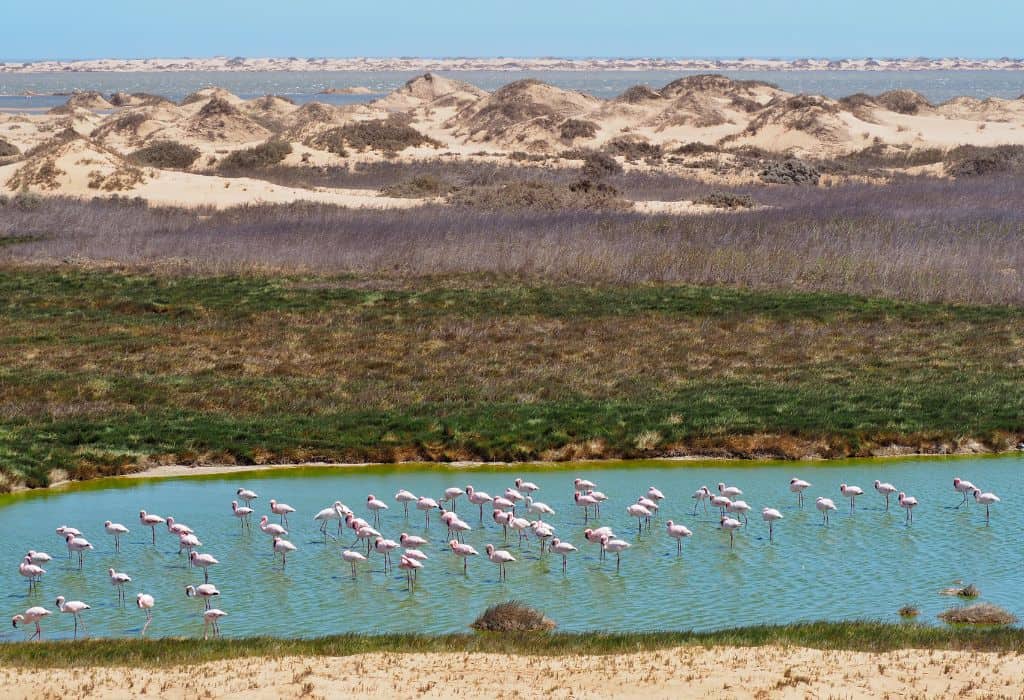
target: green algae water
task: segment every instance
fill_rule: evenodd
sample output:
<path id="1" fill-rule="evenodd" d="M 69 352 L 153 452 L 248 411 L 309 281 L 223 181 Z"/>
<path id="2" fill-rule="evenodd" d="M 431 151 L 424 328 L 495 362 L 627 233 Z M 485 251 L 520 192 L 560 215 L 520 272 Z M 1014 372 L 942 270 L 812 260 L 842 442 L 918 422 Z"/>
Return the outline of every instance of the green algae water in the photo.
<path id="1" fill-rule="evenodd" d="M 0 497 L 0 555 L 4 610 L 8 617 L 40 604 L 54 612 L 43 624 L 45 639 L 71 638 L 72 616 L 58 614 L 53 601 L 59 595 L 92 605 L 83 616 L 91 637 L 138 636 L 146 617 L 134 604 L 137 591 L 157 598 L 149 636 L 201 636 L 203 603 L 184 597 L 185 585 L 203 583 L 202 569 L 191 569 L 166 527 L 158 527 L 156 546 L 137 518 L 140 508 L 189 525 L 220 564 L 210 569 L 210 579 L 222 592 L 215 605 L 229 613 L 220 625 L 225 636 L 311 637 L 343 633 L 461 633 L 486 606 L 513 598 L 541 609 L 565 631 L 710 630 L 757 624 L 873 619 L 894 622 L 902 604 L 920 607 L 920 621 L 937 625 L 936 614 L 963 601 L 940 594 L 959 581 L 977 585 L 981 598 L 1024 617 L 1022 482 L 1022 458 L 934 458 L 826 463 L 632 462 L 465 468 L 430 465 L 357 468 L 317 468 L 155 480 L 105 480 L 67 491 L 36 492 Z M 557 511 L 546 519 L 561 539 L 577 546 L 563 575 L 559 556 L 541 552 L 535 538 L 520 547 L 511 535 L 507 543 L 486 506 L 481 524 L 478 508 L 459 498 L 456 512 L 473 527 L 465 539 L 480 552 L 463 577 L 462 562 L 447 549 L 447 532 L 434 511 L 428 528 L 415 508 L 406 516 L 392 497 L 401 488 L 439 500 L 446 487 L 470 485 L 493 496 L 503 493 L 518 476 L 539 485 L 536 498 Z M 384 573 L 382 557 L 374 551 L 354 581 L 340 553 L 355 540 L 349 532 L 325 542 L 312 515 L 339 500 L 370 521 L 365 498 L 371 493 L 388 503 L 379 531 L 396 541 L 401 532 L 427 537 L 426 560 L 414 590 L 408 590 L 403 571 Z M 714 490 L 719 482 L 739 487 L 753 509 L 731 548 L 714 509 L 694 511 L 693 492 L 704 484 Z M 258 523 L 273 498 L 293 506 L 288 537 L 297 547 L 283 571 Z M 630 545 L 616 574 L 614 555 L 601 562 L 598 547 L 583 539 L 584 526 L 608 525 Z M 583 510 L 573 504 L 573 478 L 591 479 L 609 497 L 599 516 L 585 524 Z M 666 495 L 649 531 L 640 532 L 625 509 L 653 485 Z M 982 505 L 955 507 L 962 499 L 951 486 L 956 475 L 1000 496 L 987 526 Z M 893 497 L 889 512 L 872 486 L 875 478 L 894 484 L 919 500 L 911 526 Z M 32 593 L 16 567 L 29 548 L 53 555 L 41 584 Z M 86 553 L 82 572 L 54 530 L 63 523 L 80 529 L 96 550 Z M 252 532 L 243 531 L 229 506 L 239 486 L 257 491 Z M 508 566 L 508 581 L 499 581 L 497 567 L 482 556 L 487 543 L 509 550 L 518 560 Z M 106 572 L 111 567 L 130 574 L 126 607 L 120 608 Z M 664 528 L 669 518 L 692 529 L 680 557 Z M 113 539 L 102 530 L 105 519 L 123 523 L 131 530 L 115 554 Z M 839 508 L 826 528 L 813 504 L 816 496 L 831 497 Z M 782 511 L 772 544 L 759 510 L 766 505 Z M 838 488 L 842 482 L 865 489 L 852 515 Z M 812 482 L 801 510 L 787 484 L 795 476 Z M 0 633 L 0 641 L 21 641 L 23 632 L 8 625 Z"/>

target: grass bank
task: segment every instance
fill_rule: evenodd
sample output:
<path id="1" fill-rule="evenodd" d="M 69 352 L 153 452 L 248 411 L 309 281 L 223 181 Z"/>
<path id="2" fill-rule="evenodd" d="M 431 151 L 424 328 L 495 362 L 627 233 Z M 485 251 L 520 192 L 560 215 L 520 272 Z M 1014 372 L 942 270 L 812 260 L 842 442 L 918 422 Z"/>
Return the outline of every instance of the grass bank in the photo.
<path id="1" fill-rule="evenodd" d="M 820 622 L 782 626 L 760 626 L 706 633 L 672 632 L 626 634 L 581 633 L 417 635 L 342 635 L 303 640 L 262 637 L 208 640 L 178 639 L 141 640 L 136 639 L 0 644 L 0 662 L 6 667 L 144 666 L 162 667 L 250 657 L 321 656 L 343 656 L 373 652 L 414 653 L 482 652 L 527 655 L 562 655 L 630 653 L 691 645 L 735 646 L 791 645 L 817 649 L 881 652 L 903 649 L 932 649 L 1024 653 L 1024 630 L 1011 628 L 955 629 L 875 622 L 826 623 Z"/>
<path id="2" fill-rule="evenodd" d="M 1010 448 L 1024 430 L 1022 308 L 898 302 L 839 294 L 754 291 L 680 285 L 613 286 L 530 284 L 504 278 L 450 277 L 398 283 L 386 279 L 290 276 L 183 277 L 63 268 L 8 267 L 0 275 L 0 464 L 6 488 L 120 473 L 167 462 L 244 464 L 476 459 L 502 461 L 695 455 L 776 458 L 869 456 L 897 445 L 924 452 Z"/>

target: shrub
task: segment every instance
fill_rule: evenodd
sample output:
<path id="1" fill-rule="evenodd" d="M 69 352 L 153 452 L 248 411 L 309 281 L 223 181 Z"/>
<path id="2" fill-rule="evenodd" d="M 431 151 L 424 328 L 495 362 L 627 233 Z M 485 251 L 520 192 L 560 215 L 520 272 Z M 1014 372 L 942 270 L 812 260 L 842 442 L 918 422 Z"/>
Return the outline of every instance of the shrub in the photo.
<path id="1" fill-rule="evenodd" d="M 598 125 L 591 121 L 576 119 L 566 119 L 560 126 L 560 137 L 563 141 L 570 142 L 578 138 L 591 138 L 595 136 L 598 130 Z"/>
<path id="2" fill-rule="evenodd" d="M 1017 172 L 1024 170 L 1024 146 L 1016 145 L 1006 145 L 993 147 L 963 146 L 953 149 L 946 154 L 945 163 L 945 169 L 948 174 L 954 177 L 965 177 Z"/>
<path id="3" fill-rule="evenodd" d="M 15 208 L 24 211 L 32 211 L 40 209 L 43 205 L 44 201 L 40 195 L 29 191 L 19 191 L 10 201 L 10 205 Z"/>
<path id="4" fill-rule="evenodd" d="M 200 151 L 193 147 L 170 140 L 160 140 L 134 152 L 130 155 L 130 159 L 140 165 L 164 169 L 188 169 L 200 155 Z"/>
<path id="5" fill-rule="evenodd" d="M 799 185 L 808 184 L 817 185 L 820 179 L 820 172 L 812 166 L 797 159 L 791 159 L 780 163 L 771 163 L 760 172 L 759 177 L 763 182 L 771 184 Z"/>
<path id="6" fill-rule="evenodd" d="M 588 151 L 583 154 L 583 160 L 582 173 L 584 178 L 590 180 L 599 181 L 607 177 L 617 175 L 623 173 L 623 167 L 616 159 L 607 153 L 598 151 Z"/>
<path id="7" fill-rule="evenodd" d="M 673 153 L 677 155 L 703 155 L 709 153 L 716 153 L 720 152 L 720 148 L 716 145 L 699 142 L 690 142 L 675 149 Z"/>
<path id="8" fill-rule="evenodd" d="M 227 116 L 240 114 L 239 110 L 226 100 L 219 97 L 212 97 L 199 111 L 199 116 L 203 118 L 218 116 Z"/>
<path id="9" fill-rule="evenodd" d="M 916 606 L 907 604 L 901 607 L 898 612 L 899 616 L 903 618 L 910 618 L 917 617 L 920 612 Z"/>
<path id="10" fill-rule="evenodd" d="M 219 166 L 220 170 L 239 170 L 251 168 L 263 168 L 278 164 L 288 155 L 292 152 L 291 143 L 278 139 L 271 139 L 264 143 L 250 148 L 232 152 L 222 160 Z"/>
<path id="11" fill-rule="evenodd" d="M 701 204 L 723 209 L 751 208 L 755 206 L 755 202 L 750 195 L 716 191 L 695 200 L 695 204 Z"/>
<path id="12" fill-rule="evenodd" d="M 939 614 L 938 617 L 949 624 L 978 624 L 999 625 L 1014 624 L 1017 620 L 1016 616 L 1010 612 L 992 604 L 986 603 L 978 603 L 970 606 L 949 609 Z"/>
<path id="13" fill-rule="evenodd" d="M 634 104 L 649 100 L 662 99 L 662 95 L 658 92 L 645 85 L 635 85 L 626 90 L 616 98 L 616 101 Z"/>
<path id="14" fill-rule="evenodd" d="M 383 187 L 380 192 L 385 195 L 391 197 L 411 198 L 432 197 L 447 195 L 451 191 L 453 186 L 449 183 L 430 175 L 424 175 L 391 185 Z"/>
<path id="15" fill-rule="evenodd" d="M 2 138 L 0 138 L 0 158 L 8 158 L 17 156 L 21 153 L 18 147 Z"/>
<path id="16" fill-rule="evenodd" d="M 931 108 L 932 106 L 927 99 L 915 91 L 909 90 L 892 90 L 877 96 L 875 100 L 878 104 L 894 112 L 902 114 L 913 115 L 919 113 L 922 108 Z"/>
<path id="17" fill-rule="evenodd" d="M 406 124 L 400 119 L 390 118 L 386 120 L 378 119 L 354 122 L 341 127 L 341 135 L 347 144 L 358 151 L 369 149 L 387 153 L 396 153 L 409 147 L 415 147 L 425 144 L 437 147 L 439 143 Z"/>
<path id="18" fill-rule="evenodd" d="M 318 134 L 310 138 L 306 141 L 306 145 L 333 153 L 342 157 L 348 156 L 348 152 L 345 146 L 345 141 L 344 132 L 342 127 L 334 127 Z"/>
<path id="19" fill-rule="evenodd" d="M 609 186 L 583 180 L 571 185 L 551 182 L 519 181 L 454 188 L 447 198 L 450 204 L 489 211 L 504 211 L 527 210 L 554 212 L 588 210 L 625 210 L 632 207 L 632 203 L 620 197 L 618 191 Z"/>
<path id="20" fill-rule="evenodd" d="M 536 610 L 516 601 L 509 601 L 489 607 L 471 624 L 472 628 L 478 631 L 503 632 L 537 632 L 553 630 L 556 626 L 555 622 Z"/>
<path id="21" fill-rule="evenodd" d="M 657 144 L 653 144 L 643 139 L 634 137 L 620 136 L 608 142 L 605 147 L 607 151 L 615 155 L 620 155 L 632 162 L 641 159 L 651 162 L 656 162 L 662 158 L 662 147 Z"/>

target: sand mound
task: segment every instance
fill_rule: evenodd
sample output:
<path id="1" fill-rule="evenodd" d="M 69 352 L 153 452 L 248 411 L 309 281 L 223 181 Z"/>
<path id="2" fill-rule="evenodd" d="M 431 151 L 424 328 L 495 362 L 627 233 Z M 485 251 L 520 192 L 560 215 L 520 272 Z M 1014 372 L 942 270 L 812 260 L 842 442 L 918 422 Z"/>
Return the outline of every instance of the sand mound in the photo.
<path id="1" fill-rule="evenodd" d="M 109 102 L 98 92 L 76 92 L 68 100 L 66 105 L 73 108 L 80 108 L 90 110 L 105 110 L 112 109 L 114 106 Z"/>
<path id="2" fill-rule="evenodd" d="M 464 107 L 488 96 L 487 92 L 468 83 L 435 75 L 430 72 L 407 81 L 403 86 L 385 97 L 373 102 L 373 106 L 396 110 L 406 110 L 429 105 L 437 107 L 453 106 Z"/>
<path id="3" fill-rule="evenodd" d="M 848 124 L 841 116 L 841 107 L 837 101 L 817 96 L 798 95 L 789 97 L 776 97 L 750 121 L 738 138 L 742 142 L 778 151 L 788 150 L 833 152 L 837 149 L 847 148 L 853 139 Z"/>
<path id="4" fill-rule="evenodd" d="M 102 192 L 123 192 L 131 190 L 145 181 L 142 171 L 115 152 L 86 138 L 69 136 L 66 140 L 57 141 L 52 145 L 36 152 L 21 165 L 4 184 L 10 190 L 38 190 L 77 195 L 92 194 Z"/>
<path id="5" fill-rule="evenodd" d="M 327 130 L 343 124 L 347 121 L 346 116 L 336 107 L 317 102 L 308 102 L 281 119 L 282 135 L 290 141 L 306 142 Z"/>
<path id="6" fill-rule="evenodd" d="M 288 98 L 276 95 L 267 94 L 265 96 L 244 102 L 239 106 L 242 111 L 251 115 L 279 118 L 286 116 L 299 109 L 295 102 Z"/>
<path id="7" fill-rule="evenodd" d="M 218 98 L 227 102 L 236 107 L 241 105 L 244 101 L 240 98 L 232 93 L 222 88 L 216 87 L 209 87 L 197 91 L 185 97 L 180 104 L 183 106 L 192 105 L 206 102 L 213 98 Z"/>
<path id="8" fill-rule="evenodd" d="M 107 118 L 90 133 L 90 138 L 115 148 L 122 149 L 133 147 L 151 140 L 154 135 L 158 134 L 169 126 L 182 118 L 182 114 L 173 103 L 156 107 L 137 107 L 125 108 Z"/>
<path id="9" fill-rule="evenodd" d="M 912 90 L 902 89 L 885 92 L 875 97 L 875 102 L 890 111 L 906 115 L 915 115 L 933 111 L 933 105 L 922 95 Z"/>
<path id="10" fill-rule="evenodd" d="M 626 90 L 614 99 L 614 102 L 630 104 L 638 104 L 650 101 L 656 101 L 664 99 L 660 93 L 645 85 L 636 85 Z"/>
<path id="11" fill-rule="evenodd" d="M 671 99 L 690 93 L 702 93 L 712 95 L 731 97 L 735 96 L 756 97 L 766 94 L 781 94 L 780 90 L 773 84 L 761 81 L 747 80 L 734 80 L 718 74 L 699 74 L 682 78 L 665 85 L 659 92 L 663 97 Z"/>
<path id="12" fill-rule="evenodd" d="M 567 118 L 583 115 L 598 107 L 602 103 L 597 98 L 575 91 L 561 89 L 533 79 L 526 79 L 509 84 L 461 111 L 449 122 L 449 126 L 464 134 L 472 141 L 485 141 L 537 150 L 556 147 L 560 137 L 558 126 Z"/>
<path id="13" fill-rule="evenodd" d="M 174 105 L 174 102 L 162 96 L 145 93 L 135 93 L 117 92 L 110 95 L 108 100 L 115 108 L 134 107 L 169 105 Z"/>
<path id="14" fill-rule="evenodd" d="M 214 97 L 203 103 L 202 107 L 184 123 L 184 132 L 191 137 L 210 142 L 220 142 L 243 143 L 264 140 L 270 136 L 271 132 L 250 117 L 242 113 L 239 108 L 226 99 L 219 97 Z"/>

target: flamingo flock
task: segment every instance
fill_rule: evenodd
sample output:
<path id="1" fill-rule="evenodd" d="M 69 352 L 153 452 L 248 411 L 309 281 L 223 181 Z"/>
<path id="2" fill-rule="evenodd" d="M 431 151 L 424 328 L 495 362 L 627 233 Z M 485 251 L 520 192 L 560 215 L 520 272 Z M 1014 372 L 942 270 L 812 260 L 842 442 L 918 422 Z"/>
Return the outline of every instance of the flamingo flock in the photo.
<path id="1" fill-rule="evenodd" d="M 431 513 L 435 511 L 446 532 L 444 549 L 455 563 L 461 561 L 463 575 L 469 578 L 471 560 L 482 557 L 496 566 L 498 583 L 506 582 L 519 559 L 508 548 L 510 538 L 520 550 L 537 541 L 541 557 L 546 553 L 561 559 L 561 572 L 566 573 L 571 558 L 579 555 L 580 547 L 595 545 L 599 562 L 615 554 L 615 572 L 619 572 L 632 544 L 608 526 L 591 525 L 609 500 L 592 481 L 577 477 L 571 484 L 571 505 L 582 509 L 582 537 L 575 545 L 550 522 L 557 509 L 538 499 L 541 489 L 537 484 L 519 478 L 494 497 L 469 485 L 448 487 L 437 500 L 402 488 L 393 497 L 402 507 L 403 521 L 408 529 L 410 504 L 424 515 L 424 536 L 402 532 L 392 539 L 381 533 L 388 504 L 373 494 L 366 495 L 364 519 L 338 499 L 312 516 L 324 542 L 353 538 L 340 549 L 340 565 L 347 565 L 352 579 L 358 579 L 360 568 L 376 556 L 385 575 L 395 570 L 395 559 L 410 592 L 416 587 L 419 572 L 429 565 Z M 157 545 L 156 528 L 162 526 L 188 556 L 188 566 L 203 569 L 203 584 L 185 586 L 185 597 L 203 600 L 203 637 L 220 635 L 220 621 L 229 614 L 210 603 L 222 593 L 210 580 L 210 571 L 221 563 L 211 552 L 198 551 L 202 544 L 193 528 L 169 515 L 165 517 L 139 510 L 139 526 L 151 529 L 151 544 Z M 743 497 L 743 489 L 721 482 L 713 490 L 703 485 L 692 494 L 694 517 L 700 509 L 717 508 L 718 529 L 729 536 L 729 549 L 735 548 L 737 536 L 749 526 L 749 513 L 755 509 Z M 289 539 L 288 518 L 299 511 L 283 502 L 270 498 L 269 512 L 260 516 L 258 529 L 268 537 L 273 558 L 280 557 L 280 572 L 286 571 L 288 558 L 300 551 Z M 653 485 L 622 507 L 626 517 L 636 520 L 635 538 L 648 538 L 664 501 L 672 499 Z M 1000 497 L 958 477 L 953 480 L 953 491 L 962 498 L 953 508 L 969 507 L 971 500 L 985 507 L 985 524 L 990 524 L 992 507 L 1000 503 Z M 39 587 L 53 558 L 48 553 L 29 549 L 18 565 L 19 574 L 28 581 L 30 595 Z M 259 495 L 250 489 L 238 488 L 227 512 L 239 522 L 242 536 L 248 536 Z M 70 559 L 77 556 L 77 570 L 84 573 L 85 553 L 96 550 L 79 529 L 63 524 L 55 530 L 64 541 Z M 888 512 L 892 495 L 905 513 L 907 527 L 913 524 L 918 499 L 876 479 L 873 486 Z M 33 630 L 29 640 L 42 640 L 42 623 L 52 612 L 37 604 L 11 618 L 13 626 Z M 75 640 L 80 628 L 85 635 L 89 603 L 57 596 L 55 610 L 73 616 Z M 487 519 L 500 527 L 501 545 L 489 541 L 481 553 L 464 539 L 474 529 L 487 528 Z M 683 541 L 694 536 L 692 528 L 669 518 L 663 525 L 664 536 L 675 541 L 676 556 L 683 556 Z M 131 576 L 110 566 L 106 572 L 120 608 L 125 607 Z M 785 518 L 779 507 L 760 506 L 761 517 L 768 530 L 768 543 L 775 543 L 775 529 Z M 153 620 L 156 599 L 149 593 L 137 592 L 136 605 L 146 618 L 140 635 L 144 636 Z M 813 505 L 821 513 L 821 526 L 828 527 L 838 508 L 833 498 L 816 494 Z M 122 552 L 122 539 L 131 532 L 125 525 L 107 519 L 101 526 L 112 539 L 114 552 Z M 837 493 L 850 502 L 849 517 L 856 517 L 857 499 L 865 496 L 865 490 L 842 482 Z M 796 497 L 796 508 L 803 508 L 811 483 L 794 476 L 786 486 Z M 457 511 L 461 499 L 478 517 L 476 527 L 467 523 Z"/>

